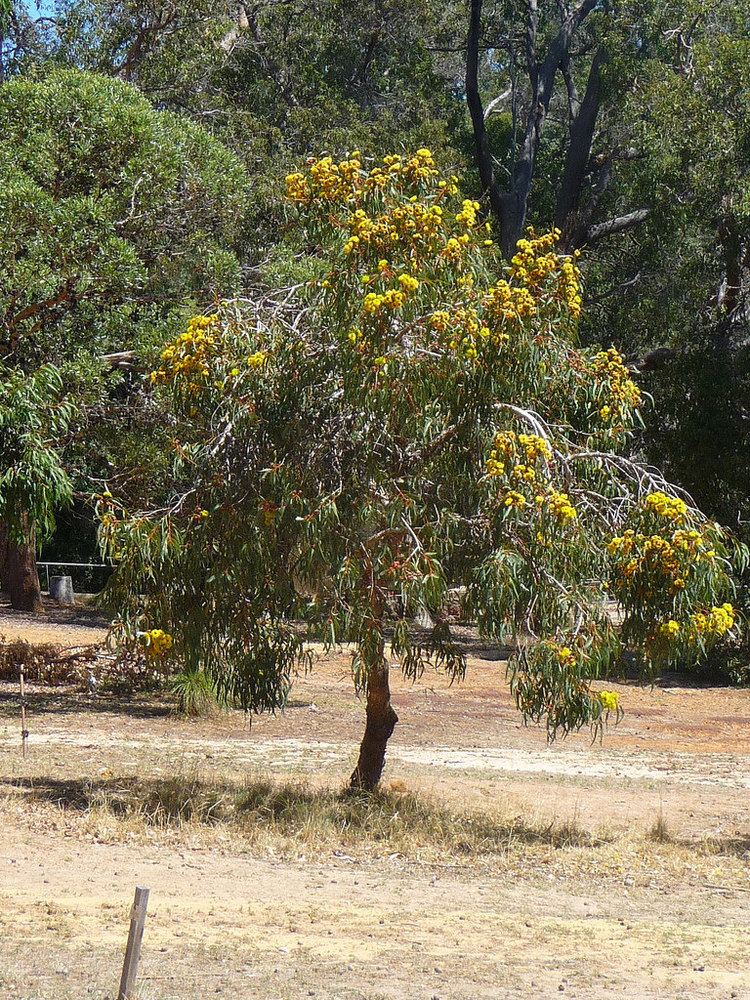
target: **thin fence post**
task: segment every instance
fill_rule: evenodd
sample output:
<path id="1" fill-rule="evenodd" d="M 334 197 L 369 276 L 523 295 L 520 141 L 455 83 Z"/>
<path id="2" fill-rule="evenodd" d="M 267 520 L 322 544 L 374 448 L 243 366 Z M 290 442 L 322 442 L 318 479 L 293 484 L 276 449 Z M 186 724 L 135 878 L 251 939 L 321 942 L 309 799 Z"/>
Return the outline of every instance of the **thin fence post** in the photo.
<path id="1" fill-rule="evenodd" d="M 118 996 L 118 1000 L 134 1000 L 134 995 L 140 959 L 142 941 L 145 925 L 149 892 L 149 888 L 137 886 L 135 890 L 135 896 L 131 912 L 130 925 Z"/>
<path id="2" fill-rule="evenodd" d="M 22 753 L 24 759 L 27 754 L 27 741 L 29 735 L 26 722 L 26 705 L 25 682 L 25 677 L 23 664 L 19 664 L 20 691 L 21 725 Z"/>

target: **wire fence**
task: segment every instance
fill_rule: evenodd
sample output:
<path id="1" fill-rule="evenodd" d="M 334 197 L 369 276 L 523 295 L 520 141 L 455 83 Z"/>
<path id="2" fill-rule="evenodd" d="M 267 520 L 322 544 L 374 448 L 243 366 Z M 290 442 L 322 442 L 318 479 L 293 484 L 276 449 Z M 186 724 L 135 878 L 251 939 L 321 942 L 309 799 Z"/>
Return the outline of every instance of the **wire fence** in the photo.
<path id="1" fill-rule="evenodd" d="M 76 562 L 37 560 L 37 567 L 44 569 L 45 573 L 44 581 L 46 590 L 49 591 L 49 585 L 50 575 L 56 575 L 50 572 L 51 567 L 66 570 L 74 570 L 74 572 L 64 574 L 72 577 L 74 591 L 78 593 L 95 593 L 101 590 L 114 569 L 113 565 L 106 563 Z"/>

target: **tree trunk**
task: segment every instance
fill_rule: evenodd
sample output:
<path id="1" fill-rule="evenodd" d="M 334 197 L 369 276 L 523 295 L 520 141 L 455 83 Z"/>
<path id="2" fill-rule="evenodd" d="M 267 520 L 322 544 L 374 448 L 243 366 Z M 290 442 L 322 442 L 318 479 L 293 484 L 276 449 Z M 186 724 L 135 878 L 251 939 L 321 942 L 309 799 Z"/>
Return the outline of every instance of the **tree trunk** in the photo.
<path id="1" fill-rule="evenodd" d="M 360 750 L 358 762 L 350 780 L 350 788 L 371 792 L 378 786 L 384 768 L 387 743 L 395 728 L 398 717 L 391 705 L 389 681 L 389 666 L 384 655 L 384 644 L 381 633 L 379 642 L 380 652 L 379 661 L 370 666 L 367 676 L 366 699 L 366 727 Z"/>
<path id="2" fill-rule="evenodd" d="M 37 613 L 43 612 L 40 584 L 36 564 L 36 546 L 34 525 L 29 522 L 28 515 L 23 514 L 21 522 L 22 539 L 18 540 L 8 536 L 4 574 L 13 610 Z"/>
<path id="3" fill-rule="evenodd" d="M 479 84 L 479 51 L 483 0 L 471 0 L 467 51 L 465 84 L 468 107 L 472 123 L 475 146 L 475 156 L 483 192 L 487 194 L 493 215 L 501 226 L 504 218 L 504 208 L 499 188 L 495 177 L 492 157 L 486 128 L 484 107 L 482 102 Z"/>
<path id="4" fill-rule="evenodd" d="M 515 192 L 503 192 L 500 196 L 502 207 L 502 212 L 500 230 L 500 248 L 505 259 L 510 261 L 515 254 L 518 241 L 523 235 L 524 224 L 526 216 L 526 202 Z"/>
<path id="5" fill-rule="evenodd" d="M 8 562 L 8 534 L 6 525 L 0 522 L 0 592 L 9 593 Z"/>
<path id="6" fill-rule="evenodd" d="M 570 127 L 569 144 L 562 178 L 558 192 L 555 213 L 555 224 L 563 233 L 571 249 L 580 245 L 580 238 L 573 236 L 577 221 L 569 217 L 579 208 L 591 154 L 602 94 L 602 68 L 608 59 L 607 53 L 601 47 L 595 54 L 591 64 L 585 94 L 577 114 Z"/>

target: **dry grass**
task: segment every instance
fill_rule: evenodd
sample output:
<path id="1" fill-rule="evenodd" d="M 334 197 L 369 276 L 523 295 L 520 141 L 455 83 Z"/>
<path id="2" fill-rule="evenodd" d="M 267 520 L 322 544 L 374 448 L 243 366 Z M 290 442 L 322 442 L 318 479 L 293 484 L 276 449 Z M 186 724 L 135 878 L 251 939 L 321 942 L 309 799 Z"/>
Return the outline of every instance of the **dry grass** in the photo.
<path id="1" fill-rule="evenodd" d="M 605 841 L 580 827 L 576 819 L 542 824 L 493 812 L 454 809 L 398 786 L 369 795 L 313 786 L 303 781 L 276 781 L 260 778 L 237 784 L 209 778 L 197 771 L 151 780 L 137 778 L 102 780 L 38 780 L 20 783 L 28 802 L 54 804 L 62 813 L 83 818 L 90 833 L 108 838 L 126 833 L 130 838 L 156 831 L 172 831 L 184 836 L 212 829 L 240 838 L 253 848 L 290 855 L 301 852 L 346 851 L 355 854 L 395 854 L 419 860 L 453 857 L 459 859 L 504 857 L 520 846 L 537 846 L 549 848 L 595 847 Z"/>
<path id="2" fill-rule="evenodd" d="M 649 832 L 649 839 L 657 843 L 661 843 L 666 844 L 675 842 L 667 821 L 661 807 L 659 813 L 652 826 Z"/>

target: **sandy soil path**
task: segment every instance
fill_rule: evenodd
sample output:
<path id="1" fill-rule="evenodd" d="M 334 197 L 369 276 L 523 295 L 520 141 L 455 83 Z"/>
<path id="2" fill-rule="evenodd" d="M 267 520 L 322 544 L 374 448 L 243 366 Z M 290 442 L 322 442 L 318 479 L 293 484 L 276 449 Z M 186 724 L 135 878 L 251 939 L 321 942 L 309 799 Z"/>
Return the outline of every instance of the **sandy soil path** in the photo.
<path id="1" fill-rule="evenodd" d="M 154 699 L 90 699 L 72 690 L 32 690 L 30 756 L 20 759 L 15 686 L 0 684 L 0 997 L 45 1000 L 111 999 L 116 986 L 134 885 L 148 884 L 152 893 L 142 972 L 141 1000 L 197 1000 L 220 994 L 238 1000 L 299 1000 L 507 1000 L 533 997 L 750 999 L 750 692 L 716 689 L 619 687 L 628 715 L 600 746 L 582 735 L 548 748 L 543 733 L 521 726 L 503 684 L 503 664 L 491 650 L 474 650 L 466 684 L 451 691 L 443 680 L 430 678 L 415 688 L 397 681 L 395 699 L 401 720 L 389 755 L 388 778 L 460 807 L 499 808 L 532 822 L 572 822 L 608 833 L 599 846 L 518 850 L 479 865 L 454 856 L 423 861 L 398 855 L 352 856 L 343 851 L 285 856 L 251 849 L 219 828 L 208 835 L 140 835 L 95 829 L 56 797 L 61 788 L 99 780 L 158 779 L 182 770 L 239 782 L 248 774 L 303 777 L 315 784 L 339 785 L 352 763 L 362 720 L 341 656 L 329 658 L 298 685 L 287 713 L 248 724 L 238 712 L 199 723 L 177 719 Z M 645 835 L 660 814 L 670 827 L 673 843 L 651 843 Z"/>

